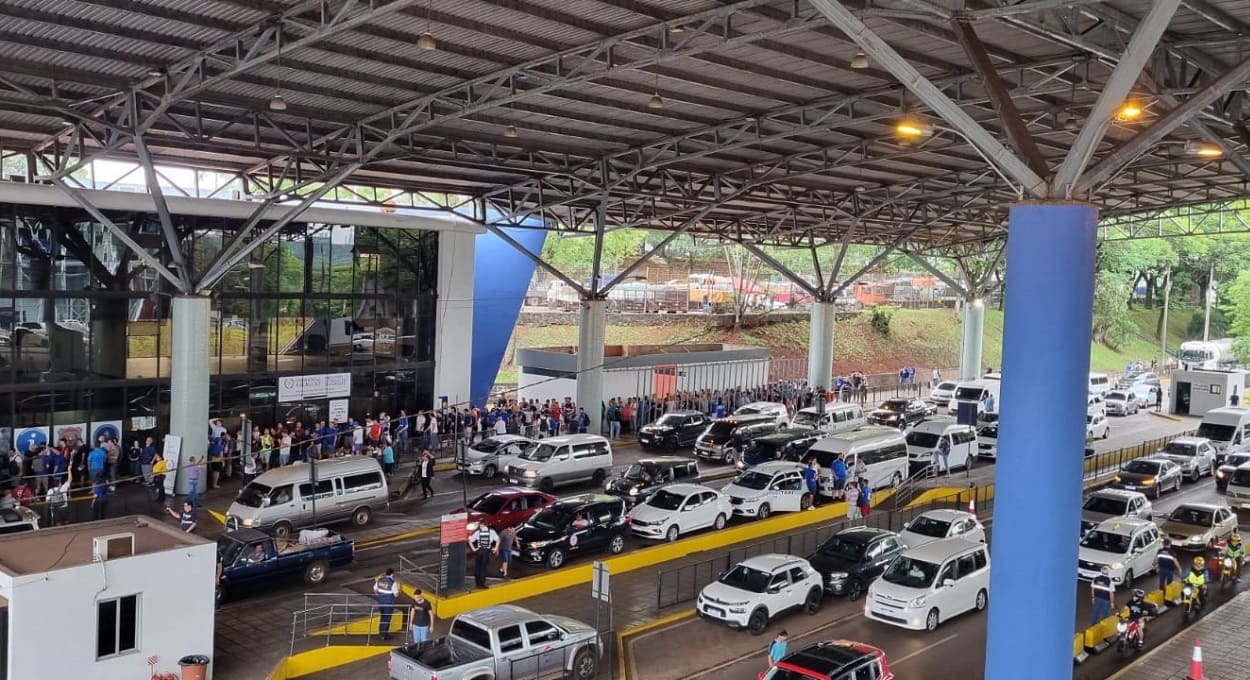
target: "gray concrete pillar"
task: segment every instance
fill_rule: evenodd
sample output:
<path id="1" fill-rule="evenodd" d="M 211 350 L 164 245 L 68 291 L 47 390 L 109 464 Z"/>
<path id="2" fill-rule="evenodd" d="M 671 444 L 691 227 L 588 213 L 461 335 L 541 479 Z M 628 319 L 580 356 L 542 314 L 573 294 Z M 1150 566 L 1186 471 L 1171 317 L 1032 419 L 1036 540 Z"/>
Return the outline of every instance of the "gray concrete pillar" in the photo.
<path id="1" fill-rule="evenodd" d="M 602 432 L 603 376 L 604 351 L 606 327 L 606 300 L 583 299 L 580 304 L 577 357 L 576 404 L 585 409 L 591 420 L 587 431 L 595 434 Z"/>
<path id="2" fill-rule="evenodd" d="M 961 353 L 960 370 L 960 379 L 966 381 L 974 380 L 980 377 L 983 367 L 984 303 L 979 297 L 971 300 L 965 300 L 963 306 Z"/>
<path id="3" fill-rule="evenodd" d="M 211 301 L 207 296 L 177 296 L 172 299 L 171 322 L 172 328 L 170 433 L 182 439 L 175 493 L 185 494 L 188 488 L 187 476 L 181 473 L 192 456 L 202 463 L 207 451 L 207 442 L 209 407 L 209 330 Z M 203 494 L 206 478 L 202 473 L 199 491 Z"/>
<path id="4" fill-rule="evenodd" d="M 808 376 L 808 384 L 815 389 L 831 389 L 834 356 L 836 304 L 828 301 L 813 301 L 810 310 Z"/>

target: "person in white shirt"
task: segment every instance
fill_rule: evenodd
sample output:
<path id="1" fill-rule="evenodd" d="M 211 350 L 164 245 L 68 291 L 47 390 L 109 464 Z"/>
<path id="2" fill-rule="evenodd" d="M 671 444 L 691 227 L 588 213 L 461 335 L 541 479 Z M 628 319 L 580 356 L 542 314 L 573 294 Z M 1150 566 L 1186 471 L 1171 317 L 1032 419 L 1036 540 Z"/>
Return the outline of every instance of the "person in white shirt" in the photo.
<path id="1" fill-rule="evenodd" d="M 496 418 L 494 426 L 495 434 L 499 435 L 503 435 L 507 432 L 505 420 L 502 416 Z"/>
<path id="2" fill-rule="evenodd" d="M 292 436 L 289 431 L 283 433 L 280 441 L 279 458 L 279 462 L 280 466 L 285 466 L 289 464 L 292 444 L 293 444 Z"/>

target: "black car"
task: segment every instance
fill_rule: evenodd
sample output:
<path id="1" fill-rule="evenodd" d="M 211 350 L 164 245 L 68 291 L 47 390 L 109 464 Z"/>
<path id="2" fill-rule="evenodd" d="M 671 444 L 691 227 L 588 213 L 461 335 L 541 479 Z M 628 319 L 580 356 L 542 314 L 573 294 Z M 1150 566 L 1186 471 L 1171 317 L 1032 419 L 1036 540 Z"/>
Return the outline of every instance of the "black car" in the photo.
<path id="1" fill-rule="evenodd" d="M 696 440 L 695 453 L 698 457 L 716 459 L 732 465 L 737 462 L 749 443 L 756 438 L 777 431 L 779 426 L 775 416 L 764 414 L 759 415 L 733 416 L 713 421 L 702 435 Z"/>
<path id="2" fill-rule="evenodd" d="M 870 412 L 867 417 L 868 423 L 893 427 L 904 429 L 925 419 L 928 414 L 928 407 L 923 400 L 913 398 L 893 398 L 885 401 L 876 409 Z"/>
<path id="3" fill-rule="evenodd" d="M 793 428 L 755 437 L 748 445 L 737 465 L 741 469 L 776 460 L 784 460 L 801 462 L 804 453 L 817 441 L 824 437 L 824 434 L 816 430 L 805 428 Z"/>
<path id="4" fill-rule="evenodd" d="M 846 529 L 826 539 L 808 559 L 813 568 L 820 572 L 824 580 L 824 592 L 847 596 L 851 600 L 857 600 L 867 588 L 904 549 L 896 534 L 882 529 L 863 527 L 854 527 Z"/>
<path id="5" fill-rule="evenodd" d="M 606 548 L 612 554 L 623 552 L 627 530 L 625 503 L 621 498 L 602 494 L 584 494 L 559 500 L 543 509 L 528 520 L 517 532 L 514 545 L 514 555 L 521 561 L 557 568 L 563 565 L 570 552 L 596 552 Z"/>
<path id="6" fill-rule="evenodd" d="M 676 483 L 696 483 L 701 479 L 697 461 L 686 457 L 676 456 L 660 456 L 642 459 L 631 465 L 617 477 L 609 480 L 605 486 L 606 492 L 624 499 L 630 507 L 646 500 L 653 493 L 664 486 Z"/>
<path id="7" fill-rule="evenodd" d="M 693 445 L 698 437 L 707 427 L 711 421 L 705 414 L 695 411 L 673 411 L 663 415 L 656 422 L 639 428 L 638 441 L 642 448 L 674 449 Z"/>

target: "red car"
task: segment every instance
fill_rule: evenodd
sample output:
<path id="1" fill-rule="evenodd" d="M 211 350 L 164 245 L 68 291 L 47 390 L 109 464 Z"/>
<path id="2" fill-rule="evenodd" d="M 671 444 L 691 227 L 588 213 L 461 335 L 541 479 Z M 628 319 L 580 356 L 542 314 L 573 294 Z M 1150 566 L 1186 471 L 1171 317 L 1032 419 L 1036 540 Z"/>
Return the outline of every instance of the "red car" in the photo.
<path id="1" fill-rule="evenodd" d="M 554 496 L 540 491 L 513 487 L 504 487 L 483 494 L 472 500 L 467 508 L 460 508 L 456 512 L 467 512 L 470 530 L 475 530 L 478 522 L 483 522 L 497 531 L 522 524 L 538 511 L 556 500 Z"/>
<path id="2" fill-rule="evenodd" d="M 843 640 L 834 640 L 815 643 L 788 654 L 766 672 L 759 674 L 760 680 L 872 680 L 894 680 L 895 676 L 890 671 L 883 651 L 867 644 Z"/>

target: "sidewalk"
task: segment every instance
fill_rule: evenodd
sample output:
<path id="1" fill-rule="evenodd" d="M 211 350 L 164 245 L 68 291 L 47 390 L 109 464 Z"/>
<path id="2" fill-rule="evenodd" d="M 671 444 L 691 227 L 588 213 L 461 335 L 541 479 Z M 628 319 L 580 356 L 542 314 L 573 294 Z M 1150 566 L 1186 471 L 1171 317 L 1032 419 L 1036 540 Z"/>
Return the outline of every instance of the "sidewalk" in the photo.
<path id="1" fill-rule="evenodd" d="M 1185 680 L 1188 676 L 1195 641 L 1201 641 L 1205 669 L 1205 680 L 1244 680 L 1250 668 L 1250 628 L 1244 624 L 1250 617 L 1250 591 L 1236 596 L 1226 604 L 1211 612 L 1160 646 L 1109 677 L 1108 680 Z"/>

